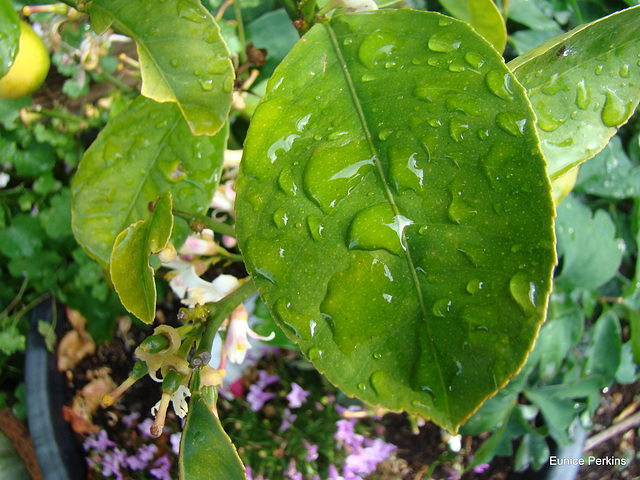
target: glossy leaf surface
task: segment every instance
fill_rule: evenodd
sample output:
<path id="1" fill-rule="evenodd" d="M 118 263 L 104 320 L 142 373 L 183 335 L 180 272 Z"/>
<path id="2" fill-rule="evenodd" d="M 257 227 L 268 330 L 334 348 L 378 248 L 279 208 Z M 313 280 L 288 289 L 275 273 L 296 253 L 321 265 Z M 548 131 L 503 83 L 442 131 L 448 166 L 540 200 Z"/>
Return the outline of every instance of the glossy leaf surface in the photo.
<path id="1" fill-rule="evenodd" d="M 274 318 L 320 370 L 349 394 L 392 409 L 405 409 L 429 417 L 452 431 L 522 367 L 544 317 L 555 255 L 550 187 L 535 133 L 534 118 L 523 91 L 492 47 L 464 23 L 433 13 L 402 10 L 338 16 L 328 24 L 315 26 L 294 48 L 275 73 L 249 130 L 237 188 L 237 234 L 246 264 Z"/>
<path id="2" fill-rule="evenodd" d="M 181 480 L 200 480 L 210 478 L 218 480 L 239 480 L 246 479 L 245 469 L 230 439 L 224 431 L 218 418 L 212 414 L 201 394 L 195 394 L 189 402 L 189 411 L 181 438 L 179 472 Z"/>
<path id="3" fill-rule="evenodd" d="M 175 209 L 203 213 L 209 204 L 218 183 L 228 131 L 226 127 L 213 137 L 193 137 L 176 104 L 170 103 L 160 104 L 141 96 L 126 110 L 110 121 L 84 155 L 72 184 L 72 227 L 77 240 L 90 255 L 104 265 L 108 264 L 115 238 L 129 225 L 148 216 L 148 204 L 168 192 L 172 192 Z"/>
<path id="4" fill-rule="evenodd" d="M 110 261 L 110 272 L 112 281 L 123 305 L 126 309 L 147 324 L 152 323 L 155 317 L 156 308 L 156 289 L 153 269 L 149 263 L 149 257 L 151 253 L 157 253 L 165 248 L 170 238 L 173 226 L 172 203 L 171 195 L 167 193 L 156 205 L 153 212 L 148 217 L 133 224 L 117 236 L 113 249 Z"/>
<path id="5" fill-rule="evenodd" d="M 619 127 L 628 121 L 640 101 L 640 64 L 638 60 L 640 52 L 640 6 L 616 13 L 585 26 L 579 27 L 564 35 L 553 38 L 510 62 L 509 66 L 520 82 L 524 85 L 538 119 L 537 124 L 542 150 L 549 165 L 548 169 L 551 178 L 556 178 L 573 167 L 587 160 L 603 149 Z"/>
<path id="6" fill-rule="evenodd" d="M 99 34 L 112 24 L 118 30 L 133 38 L 137 45 L 142 77 L 142 94 L 159 102 L 175 102 L 183 113 L 194 135 L 213 135 L 224 126 L 231 102 L 234 79 L 234 73 L 228 50 L 220 34 L 219 28 L 214 19 L 198 0 L 168 0 L 153 2 L 142 0 L 93 0 L 91 4 L 92 26 Z"/>
<path id="7" fill-rule="evenodd" d="M 11 1 L 7 0 L 0 0 L 0 78 L 7 74 L 13 63 L 18 51 L 20 32 L 19 18 L 13 7 Z"/>

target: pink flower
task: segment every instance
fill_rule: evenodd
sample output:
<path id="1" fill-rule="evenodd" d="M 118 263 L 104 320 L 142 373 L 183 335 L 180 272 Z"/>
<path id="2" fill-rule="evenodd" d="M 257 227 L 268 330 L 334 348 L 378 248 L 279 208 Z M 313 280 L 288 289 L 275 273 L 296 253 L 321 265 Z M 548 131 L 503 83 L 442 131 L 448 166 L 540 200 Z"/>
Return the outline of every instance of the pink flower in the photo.
<path id="1" fill-rule="evenodd" d="M 230 362 L 238 364 L 243 363 L 248 349 L 253 348 L 248 340 L 248 336 L 258 340 L 267 341 L 272 340 L 275 336 L 275 331 L 266 337 L 259 335 L 249 328 L 248 323 L 248 312 L 244 306 L 240 304 L 233 312 L 231 316 L 229 325 L 227 329 L 224 348 L 226 355 Z"/>

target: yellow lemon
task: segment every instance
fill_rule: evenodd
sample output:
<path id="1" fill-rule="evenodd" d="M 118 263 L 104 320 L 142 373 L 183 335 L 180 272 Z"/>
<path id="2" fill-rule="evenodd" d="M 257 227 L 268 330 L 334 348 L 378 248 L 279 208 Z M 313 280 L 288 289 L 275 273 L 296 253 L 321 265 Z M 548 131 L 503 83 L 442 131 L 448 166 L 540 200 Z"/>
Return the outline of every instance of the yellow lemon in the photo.
<path id="1" fill-rule="evenodd" d="M 0 98 L 7 99 L 17 99 L 29 95 L 38 89 L 45 79 L 50 67 L 50 58 L 47 50 L 42 40 L 34 31 L 29 24 L 25 22 L 20 23 L 21 32 L 19 40 L 19 49 L 14 62 L 9 71 L 4 77 L 0 78 Z"/>

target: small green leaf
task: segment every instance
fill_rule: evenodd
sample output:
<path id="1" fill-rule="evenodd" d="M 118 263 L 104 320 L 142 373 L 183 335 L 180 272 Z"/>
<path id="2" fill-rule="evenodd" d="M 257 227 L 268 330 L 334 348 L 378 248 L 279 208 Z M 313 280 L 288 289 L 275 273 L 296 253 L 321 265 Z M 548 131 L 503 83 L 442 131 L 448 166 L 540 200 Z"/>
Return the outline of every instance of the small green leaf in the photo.
<path id="1" fill-rule="evenodd" d="M 625 250 L 625 245 L 622 239 L 616 239 L 616 228 L 609 214 L 603 210 L 597 210 L 593 217 L 590 209 L 572 196 L 567 196 L 558 207 L 557 212 L 556 230 L 558 241 L 558 250 L 563 255 L 562 269 L 557 281 L 572 287 L 580 287 L 586 289 L 595 290 L 612 278 L 617 272 Z"/>
<path id="2" fill-rule="evenodd" d="M 522 367 L 544 318 L 555 257 L 550 187 L 535 131 L 534 118 L 524 92 L 493 47 L 465 23 L 434 13 L 402 9 L 338 16 L 311 29 L 276 70 L 248 131 L 237 189 L 237 234 L 247 267 L 277 323 L 327 377 L 349 395 L 395 410 L 404 409 L 427 417 L 453 431 Z"/>
<path id="3" fill-rule="evenodd" d="M 112 281 L 124 307 L 141 320 L 148 324 L 152 323 L 155 317 L 156 293 L 154 271 L 149 264 L 150 253 L 157 253 L 165 248 L 170 238 L 173 226 L 172 203 L 171 194 L 167 193 L 156 205 L 153 212 L 150 216 L 131 225 L 116 237 L 110 261 L 110 272 Z"/>
<path id="4" fill-rule="evenodd" d="M 39 320 L 37 325 L 38 331 L 44 338 L 46 347 L 49 352 L 54 353 L 57 341 L 57 337 L 54 325 L 50 322 Z"/>
<path id="5" fill-rule="evenodd" d="M 511 61 L 508 65 L 525 88 L 538 119 L 537 124 L 543 152 L 549 165 L 548 171 L 551 178 L 556 178 L 573 167 L 587 160 L 603 149 L 619 127 L 628 121 L 640 101 L 640 65 L 637 58 L 640 53 L 640 5 L 613 14 L 550 40 Z"/>
<path id="6" fill-rule="evenodd" d="M 0 0 L 0 78 L 6 75 L 11 67 L 18 51 L 20 34 L 21 32 L 19 18 L 10 0 Z"/>
<path id="7" fill-rule="evenodd" d="M 37 218 L 27 214 L 18 214 L 13 220 L 10 226 L 6 227 L 0 229 L 0 253 L 10 258 L 31 257 L 42 249 L 44 237 L 44 232 Z"/>
<path id="8" fill-rule="evenodd" d="M 218 185 L 228 131 L 227 126 L 213 137 L 193 137 L 176 104 L 170 103 L 158 103 L 140 96 L 131 106 L 109 122 L 85 154 L 72 183 L 72 228 L 77 240 L 89 254 L 104 266 L 108 264 L 115 238 L 128 226 L 148 215 L 148 204 L 169 191 L 173 194 L 175 209 L 204 214 Z"/>
<path id="9" fill-rule="evenodd" d="M 585 375 L 603 375 L 611 384 L 619 367 L 621 360 L 622 344 L 620 323 L 616 315 L 613 310 L 609 310 L 600 317 L 591 330 L 591 347 L 585 364 L 584 371 Z"/>
<path id="10" fill-rule="evenodd" d="M 575 417 L 580 411 L 575 409 L 576 401 L 562 399 L 554 395 L 554 393 L 539 389 L 533 389 L 524 391 L 524 394 L 531 403 L 539 407 L 546 424 L 549 428 L 550 436 L 557 442 L 559 446 L 564 446 L 568 444 L 570 440 L 568 430 Z"/>
<path id="11" fill-rule="evenodd" d="M 220 34 L 218 26 L 212 16 L 201 4 L 199 0 L 168 0 L 157 2 L 149 2 L 145 0 L 93 0 L 90 5 L 94 28 L 99 34 L 113 22 L 114 27 L 136 40 L 142 77 L 142 94 L 159 102 L 176 102 L 185 117 L 194 135 L 212 135 L 219 131 L 225 123 L 230 108 L 235 75 L 228 50 Z"/>
<path id="12" fill-rule="evenodd" d="M 242 480 L 247 478 L 244 467 L 231 441 L 223 429 L 218 418 L 212 413 L 203 397 L 199 394 L 195 394 L 191 399 L 189 405 L 189 411 L 181 439 L 179 469 L 180 480 L 200 480 L 214 476 L 216 480 Z"/>
<path id="13" fill-rule="evenodd" d="M 0 352 L 1 352 L 8 356 L 18 352 L 23 352 L 26 347 L 26 337 L 21 333 L 18 330 L 15 326 L 9 326 L 9 327 L 0 331 Z"/>

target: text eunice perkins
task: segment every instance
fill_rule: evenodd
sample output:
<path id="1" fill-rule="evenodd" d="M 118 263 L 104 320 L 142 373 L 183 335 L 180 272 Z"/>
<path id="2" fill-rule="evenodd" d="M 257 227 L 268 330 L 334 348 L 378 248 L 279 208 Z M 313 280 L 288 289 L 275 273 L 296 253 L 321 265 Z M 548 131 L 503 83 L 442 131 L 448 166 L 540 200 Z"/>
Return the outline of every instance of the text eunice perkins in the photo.
<path id="1" fill-rule="evenodd" d="M 577 465 L 581 466 L 586 465 L 611 466 L 626 466 L 628 462 L 626 458 L 622 458 L 610 456 L 600 457 L 593 456 L 581 457 L 575 457 L 559 458 L 556 456 L 552 455 L 549 460 L 551 466 L 573 465 Z"/>

